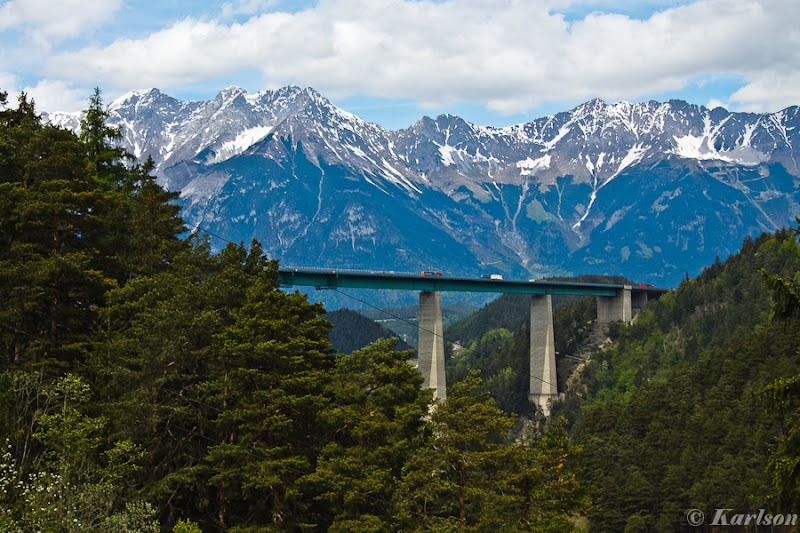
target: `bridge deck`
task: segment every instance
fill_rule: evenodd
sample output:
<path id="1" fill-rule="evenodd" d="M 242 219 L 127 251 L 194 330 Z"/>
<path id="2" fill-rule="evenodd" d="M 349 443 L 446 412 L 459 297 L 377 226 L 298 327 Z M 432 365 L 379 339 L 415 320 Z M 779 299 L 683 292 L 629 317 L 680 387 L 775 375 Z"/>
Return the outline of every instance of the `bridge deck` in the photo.
<path id="1" fill-rule="evenodd" d="M 543 294 L 567 294 L 574 295 L 615 296 L 626 286 L 613 284 L 592 284 L 588 283 L 470 278 L 405 273 L 366 271 L 283 268 L 279 271 L 280 282 L 283 287 L 300 286 L 309 286 L 332 289 L 343 288 L 357 288 L 426 291 L 446 291 L 469 292 Z M 660 294 L 668 290 L 652 287 L 632 286 L 632 291 Z"/>

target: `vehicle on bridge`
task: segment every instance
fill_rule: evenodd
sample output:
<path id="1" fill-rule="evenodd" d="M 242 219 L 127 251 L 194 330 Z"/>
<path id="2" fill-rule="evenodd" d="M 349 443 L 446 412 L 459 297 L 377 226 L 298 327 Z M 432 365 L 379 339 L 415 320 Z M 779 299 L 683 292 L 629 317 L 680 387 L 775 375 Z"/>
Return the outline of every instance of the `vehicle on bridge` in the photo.
<path id="1" fill-rule="evenodd" d="M 442 273 L 441 272 L 427 271 L 422 271 L 421 274 L 423 277 L 426 276 L 435 276 L 442 277 Z"/>
<path id="2" fill-rule="evenodd" d="M 486 274 L 482 275 L 483 280 L 484 279 L 498 280 L 502 280 L 504 276 L 497 274 Z"/>

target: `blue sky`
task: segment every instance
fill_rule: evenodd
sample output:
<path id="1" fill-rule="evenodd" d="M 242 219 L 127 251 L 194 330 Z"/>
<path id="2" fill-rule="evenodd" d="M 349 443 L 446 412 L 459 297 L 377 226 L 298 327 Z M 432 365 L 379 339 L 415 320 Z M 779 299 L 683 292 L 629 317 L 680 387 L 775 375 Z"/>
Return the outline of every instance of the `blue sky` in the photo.
<path id="1" fill-rule="evenodd" d="M 107 103 L 130 90 L 156 88 L 181 100 L 211 99 L 226 86 L 237 85 L 252 93 L 290 84 L 313 87 L 343 109 L 390 129 L 408 127 L 423 115 L 456 114 L 476 124 L 504 126 L 562 111 L 595 97 L 611 102 L 678 99 L 738 111 L 773 112 L 800 103 L 800 3 L 796 0 L 624 0 L 231 0 L 223 2 L 175 0 L 0 0 L 0 88 L 12 94 L 27 91 L 43 111 L 73 111 L 82 109 L 93 87 L 100 86 Z"/>

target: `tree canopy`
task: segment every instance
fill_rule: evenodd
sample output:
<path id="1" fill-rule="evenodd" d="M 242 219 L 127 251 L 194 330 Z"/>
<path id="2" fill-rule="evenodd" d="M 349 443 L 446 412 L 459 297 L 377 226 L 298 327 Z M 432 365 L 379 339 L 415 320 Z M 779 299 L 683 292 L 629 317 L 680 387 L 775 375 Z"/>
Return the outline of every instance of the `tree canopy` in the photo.
<path id="1" fill-rule="evenodd" d="M 151 159 L 141 163 L 121 148 L 98 88 L 90 98 L 79 135 L 43 122 L 24 93 L 12 108 L 5 93 L 0 94 L 0 293 L 0 316 L 0 531 L 50 531 L 145 532 L 372 531 L 480 529 L 510 521 L 518 531 L 541 530 L 544 522 L 570 530 L 569 514 L 586 508 L 574 474 L 571 449 L 560 425 L 522 444 L 511 439 L 512 421 L 480 389 L 478 374 L 454 389 L 453 399 L 435 406 L 407 352 L 397 351 L 395 341 L 381 340 L 351 353 L 337 354 L 331 348 L 325 310 L 299 293 L 279 290 L 276 261 L 266 257 L 259 243 L 230 244 L 217 254 L 198 236 L 186 236 L 175 194 L 158 186 Z M 540 498 L 547 486 L 560 487 L 563 504 Z M 420 495 L 431 495 L 431 506 L 419 511 Z"/>

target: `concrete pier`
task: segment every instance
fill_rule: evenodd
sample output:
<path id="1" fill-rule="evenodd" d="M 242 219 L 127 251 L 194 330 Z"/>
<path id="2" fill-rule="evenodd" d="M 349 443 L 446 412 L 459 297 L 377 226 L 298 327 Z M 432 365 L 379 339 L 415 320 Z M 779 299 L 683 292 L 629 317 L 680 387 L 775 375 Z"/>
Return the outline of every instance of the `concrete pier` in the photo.
<path id="1" fill-rule="evenodd" d="M 632 287 L 627 285 L 620 290 L 616 296 L 609 297 L 603 296 L 597 296 L 597 318 L 599 323 L 606 324 L 617 321 L 622 321 L 627 323 L 631 322 L 633 317 L 632 300 Z"/>
<path id="2" fill-rule="evenodd" d="M 646 291 L 639 290 L 631 294 L 632 317 L 638 316 L 638 314 L 646 309 L 649 299 L 649 295 Z"/>
<path id="3" fill-rule="evenodd" d="M 418 325 L 419 329 L 418 346 L 418 368 L 424 378 L 423 389 L 434 389 L 434 398 L 444 401 L 446 397 L 446 383 L 444 353 L 444 345 L 440 291 L 424 291 L 419 294 L 419 306 Z"/>
<path id="4" fill-rule="evenodd" d="M 530 307 L 531 312 L 530 335 L 530 378 L 529 399 L 540 407 L 547 417 L 550 413 L 550 402 L 558 397 L 552 310 L 552 299 L 550 294 L 545 295 L 532 295 Z"/>

